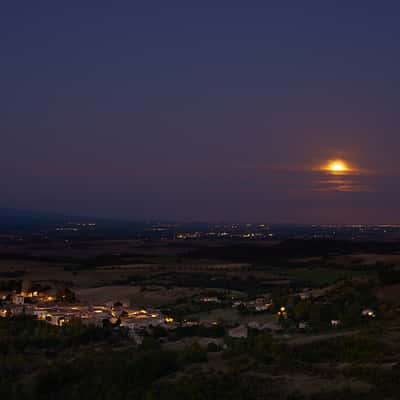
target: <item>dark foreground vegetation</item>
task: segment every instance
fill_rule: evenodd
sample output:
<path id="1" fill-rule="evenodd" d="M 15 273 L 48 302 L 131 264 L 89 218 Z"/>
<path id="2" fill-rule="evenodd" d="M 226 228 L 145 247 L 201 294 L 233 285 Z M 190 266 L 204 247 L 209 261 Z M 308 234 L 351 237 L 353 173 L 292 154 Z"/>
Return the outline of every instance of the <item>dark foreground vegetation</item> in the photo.
<path id="1" fill-rule="evenodd" d="M 378 399 L 400 391 L 400 370 L 398 366 L 399 342 L 389 343 L 382 340 L 380 333 L 371 329 L 367 332 L 314 343 L 298 344 L 275 339 L 271 335 L 253 332 L 245 339 L 225 338 L 224 348 L 202 347 L 195 343 L 178 350 L 164 349 L 155 338 L 148 337 L 141 346 L 134 346 L 121 330 L 110 327 L 83 326 L 78 320 L 60 328 L 25 317 L 0 319 L 0 395 L 2 399 L 15 400 L 95 399 L 106 400 L 141 399 L 145 400 L 162 399 L 186 399 L 190 400 L 215 399 L 311 399 L 315 400 L 346 399 Z M 336 389 L 307 394 L 285 387 L 283 378 L 286 374 L 294 378 L 305 374 L 312 374 L 322 380 L 343 381 Z M 354 390 L 351 383 L 359 381 L 371 386 L 369 391 Z M 337 368 L 327 368 L 327 363 L 335 364 Z"/>
<path id="2" fill-rule="evenodd" d="M 8 301 L 30 281 L 32 290 L 40 292 L 57 288 L 53 295 L 57 304 L 80 302 L 79 293 L 93 288 L 131 293 L 133 298 L 123 299 L 147 308 L 147 301 L 175 322 L 173 327 L 161 325 L 147 329 L 136 343 L 129 331 L 117 323 L 106 323 L 102 326 L 86 325 L 74 319 L 62 326 L 57 326 L 25 316 L 0 318 L 0 400 L 92 400 L 154 400 L 158 399 L 209 400 L 300 400 L 397 399 L 400 389 L 400 301 L 397 294 L 400 289 L 400 245 L 393 243 L 321 240 L 290 240 L 273 243 L 173 241 L 169 242 L 66 242 L 62 240 L 50 251 L 47 244 L 5 251 L 1 256 L 0 292 L 8 292 Z M 41 279 L 36 279 L 35 270 L 44 267 Z M 242 329 L 246 332 L 244 336 L 231 334 Z M 259 312 L 257 305 L 267 306 Z"/>

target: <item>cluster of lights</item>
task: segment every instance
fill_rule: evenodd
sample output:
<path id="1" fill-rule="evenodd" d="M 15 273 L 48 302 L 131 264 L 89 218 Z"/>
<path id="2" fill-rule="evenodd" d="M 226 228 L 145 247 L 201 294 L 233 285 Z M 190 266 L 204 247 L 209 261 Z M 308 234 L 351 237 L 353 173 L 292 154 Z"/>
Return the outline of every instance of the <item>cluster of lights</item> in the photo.
<path id="1" fill-rule="evenodd" d="M 277 314 L 280 317 L 287 318 L 287 314 L 286 307 L 282 306 L 282 308 L 281 306 Z"/>

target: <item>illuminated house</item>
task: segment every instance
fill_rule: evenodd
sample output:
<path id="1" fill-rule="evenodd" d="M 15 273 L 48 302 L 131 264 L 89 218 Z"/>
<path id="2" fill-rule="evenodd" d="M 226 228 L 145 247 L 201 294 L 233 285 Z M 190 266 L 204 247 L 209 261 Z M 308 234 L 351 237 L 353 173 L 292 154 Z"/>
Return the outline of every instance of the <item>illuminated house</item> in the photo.
<path id="1" fill-rule="evenodd" d="M 272 307 L 272 301 L 269 299 L 261 298 L 257 298 L 255 301 L 255 310 L 259 312 L 268 310 L 269 309 Z"/>
<path id="2" fill-rule="evenodd" d="M 41 307 L 35 307 L 31 310 L 31 314 L 40 320 L 46 321 L 52 325 L 61 326 L 68 322 L 72 319 L 82 319 L 82 313 L 78 306 L 70 306 L 58 307 L 54 306 L 50 307 L 44 306 Z"/>
<path id="3" fill-rule="evenodd" d="M 220 301 L 218 297 L 204 297 L 200 299 L 201 302 L 206 303 L 220 303 Z"/>
<path id="4" fill-rule="evenodd" d="M 12 297 L 12 303 L 18 305 L 23 305 L 24 303 L 24 296 L 20 294 L 14 294 Z"/>
<path id="5" fill-rule="evenodd" d="M 365 317 L 374 318 L 376 317 L 376 313 L 371 309 L 367 308 L 367 309 L 362 310 L 361 314 Z"/>
<path id="6" fill-rule="evenodd" d="M 136 310 L 131 310 L 127 309 L 121 316 L 121 326 L 127 327 L 129 329 L 145 329 L 165 323 L 165 318 L 159 312 L 150 310 L 148 311 L 144 309 Z"/>
<path id="7" fill-rule="evenodd" d="M 89 307 L 85 310 L 81 310 L 83 311 L 82 316 L 82 321 L 87 324 L 93 324 L 97 326 L 102 326 L 104 321 L 105 320 L 109 320 L 112 318 L 112 314 L 111 310 L 107 307 L 103 306 L 91 306 L 93 307 Z"/>

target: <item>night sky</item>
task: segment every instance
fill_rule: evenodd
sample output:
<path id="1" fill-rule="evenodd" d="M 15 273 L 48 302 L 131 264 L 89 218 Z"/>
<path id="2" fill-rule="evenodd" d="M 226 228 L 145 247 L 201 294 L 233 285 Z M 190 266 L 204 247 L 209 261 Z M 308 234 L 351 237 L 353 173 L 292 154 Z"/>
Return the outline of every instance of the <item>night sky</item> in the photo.
<path id="1" fill-rule="evenodd" d="M 173 220 L 289 222 L 304 223 L 400 223 L 400 119 L 400 3 L 395 1 L 217 1 L 87 1 L 2 1 L 0 11 L 0 207 L 60 212 L 69 214 L 140 219 L 155 218 Z M 320 167 L 335 159 L 343 159 L 352 169 L 344 174 L 332 174 Z"/>

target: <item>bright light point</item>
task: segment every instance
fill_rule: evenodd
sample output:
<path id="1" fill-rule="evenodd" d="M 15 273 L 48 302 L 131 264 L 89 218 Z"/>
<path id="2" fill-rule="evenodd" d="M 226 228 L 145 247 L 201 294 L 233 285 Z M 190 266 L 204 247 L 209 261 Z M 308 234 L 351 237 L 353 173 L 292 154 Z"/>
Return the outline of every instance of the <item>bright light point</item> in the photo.
<path id="1" fill-rule="evenodd" d="M 351 168 L 349 166 L 345 161 L 339 160 L 335 160 L 328 162 L 324 167 L 323 165 L 322 170 L 324 170 L 333 174 L 344 174 L 350 172 L 351 172 Z"/>
<path id="2" fill-rule="evenodd" d="M 348 170 L 346 164 L 341 161 L 334 161 L 336 162 L 332 162 L 329 166 L 329 169 L 334 172 L 343 172 Z"/>

